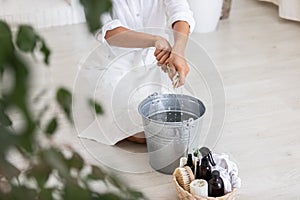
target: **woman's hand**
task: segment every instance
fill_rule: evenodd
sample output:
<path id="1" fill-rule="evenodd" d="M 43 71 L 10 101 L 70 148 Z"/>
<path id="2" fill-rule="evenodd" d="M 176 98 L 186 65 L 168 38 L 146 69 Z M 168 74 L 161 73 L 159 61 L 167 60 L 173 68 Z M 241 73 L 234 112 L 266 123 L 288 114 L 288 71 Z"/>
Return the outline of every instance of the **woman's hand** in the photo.
<path id="1" fill-rule="evenodd" d="M 164 71 L 166 70 L 166 62 L 170 55 L 172 48 L 170 44 L 165 38 L 158 36 L 157 36 L 154 43 L 154 46 L 156 49 L 154 53 L 154 55 L 156 58 L 158 65 L 161 66 Z"/>
<path id="2" fill-rule="evenodd" d="M 170 71 L 169 76 L 171 80 L 172 80 L 176 73 L 177 71 L 179 75 L 179 83 L 175 86 L 178 87 L 184 85 L 185 81 L 185 79 L 190 70 L 188 66 L 187 62 L 183 54 L 179 54 L 175 52 L 172 52 L 170 55 L 169 59 L 167 60 Z"/>
<path id="3" fill-rule="evenodd" d="M 168 74 L 171 80 L 172 80 L 176 73 L 177 71 L 179 75 L 179 82 L 176 87 L 180 87 L 180 86 L 184 85 L 185 79 L 187 75 L 189 72 L 189 68 L 186 60 L 184 54 L 185 43 L 178 42 L 174 44 L 173 49 L 170 44 L 165 38 L 158 36 L 157 35 L 155 42 L 154 41 L 154 46 L 156 49 L 154 53 L 155 56 L 159 66 L 161 66 L 161 67 L 164 72 L 168 72 Z M 167 67 L 169 68 L 167 71 Z"/>

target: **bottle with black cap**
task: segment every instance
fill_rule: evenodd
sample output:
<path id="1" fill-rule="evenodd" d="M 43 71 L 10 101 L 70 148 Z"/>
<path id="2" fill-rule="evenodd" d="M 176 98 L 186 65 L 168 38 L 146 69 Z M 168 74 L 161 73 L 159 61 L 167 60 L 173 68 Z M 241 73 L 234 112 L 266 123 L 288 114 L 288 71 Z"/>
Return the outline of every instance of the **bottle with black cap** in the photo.
<path id="1" fill-rule="evenodd" d="M 224 184 L 222 178 L 221 179 L 219 171 L 215 170 L 212 173 L 212 177 L 208 182 L 208 196 L 213 197 L 219 197 L 224 195 Z"/>
<path id="2" fill-rule="evenodd" d="M 210 163 L 213 167 L 214 166 L 216 165 L 214 161 L 210 150 L 206 147 L 203 147 L 199 149 L 199 150 L 202 156 L 199 175 L 201 180 L 202 178 L 208 182 L 211 178 L 211 168 Z"/>
<path id="3" fill-rule="evenodd" d="M 187 162 L 185 166 L 189 166 L 191 169 L 194 174 L 194 172 L 195 168 L 193 160 L 192 154 L 188 154 L 188 157 Z"/>
<path id="4" fill-rule="evenodd" d="M 200 174 L 200 161 L 198 158 L 197 161 L 194 163 L 196 163 L 195 168 L 195 179 L 201 179 Z"/>

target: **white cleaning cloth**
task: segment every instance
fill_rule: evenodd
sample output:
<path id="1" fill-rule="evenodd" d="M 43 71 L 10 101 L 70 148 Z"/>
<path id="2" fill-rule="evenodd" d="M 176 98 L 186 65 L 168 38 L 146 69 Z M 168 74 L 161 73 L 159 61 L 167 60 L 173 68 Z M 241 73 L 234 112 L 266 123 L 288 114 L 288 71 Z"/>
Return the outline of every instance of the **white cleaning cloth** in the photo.
<path id="1" fill-rule="evenodd" d="M 213 154 L 213 158 L 216 164 L 217 165 L 212 167 L 212 171 L 214 170 L 218 170 L 220 173 L 221 178 L 223 179 L 224 185 L 225 193 L 229 193 L 230 192 L 235 188 L 240 188 L 241 186 L 241 180 L 238 176 L 238 170 L 237 165 L 233 162 L 229 160 L 229 156 L 225 154 Z"/>

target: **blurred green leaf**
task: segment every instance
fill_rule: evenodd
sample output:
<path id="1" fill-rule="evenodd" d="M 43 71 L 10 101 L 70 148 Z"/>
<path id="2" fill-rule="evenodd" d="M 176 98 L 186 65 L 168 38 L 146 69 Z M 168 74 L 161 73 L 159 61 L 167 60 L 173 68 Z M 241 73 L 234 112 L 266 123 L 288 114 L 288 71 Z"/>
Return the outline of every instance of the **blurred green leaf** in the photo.
<path id="1" fill-rule="evenodd" d="M 12 192 L 11 192 L 13 197 L 12 199 L 16 200 L 20 200 L 22 199 L 27 200 L 31 200 L 36 199 L 37 193 L 37 191 L 33 189 L 26 187 L 22 185 L 16 185 L 12 187 Z"/>
<path id="2" fill-rule="evenodd" d="M 28 110 L 27 109 L 27 100 L 28 80 L 29 69 L 26 63 L 22 58 L 22 57 L 15 53 L 14 55 L 14 59 L 10 60 L 10 64 L 15 72 L 14 77 L 15 80 L 11 93 L 6 96 L 6 102 L 8 102 L 17 106 L 22 111 Z"/>
<path id="3" fill-rule="evenodd" d="M 33 177 L 37 182 L 40 188 L 43 188 L 48 179 L 50 174 L 51 174 L 52 170 L 46 163 L 42 162 L 40 162 L 40 163 L 33 166 L 27 173 L 27 174 L 29 177 Z"/>
<path id="4" fill-rule="evenodd" d="M 52 195 L 53 191 L 53 189 L 47 189 L 43 188 L 39 193 L 38 196 L 38 200 L 51 200 L 53 199 Z"/>
<path id="5" fill-rule="evenodd" d="M 42 151 L 41 153 L 43 161 L 47 163 L 47 165 L 51 166 L 52 169 L 56 169 L 58 172 L 61 177 L 62 175 L 62 178 L 66 178 L 66 179 L 70 178 L 69 171 L 70 169 L 68 168 L 67 161 L 64 157 L 62 153 L 58 150 L 53 148 L 49 149 L 47 149 Z"/>
<path id="6" fill-rule="evenodd" d="M 20 27 L 19 25 L 19 30 L 18 30 L 16 43 L 17 45 L 22 51 L 27 52 L 33 52 L 36 46 L 38 40 L 38 36 L 36 34 L 34 30 L 31 26 L 25 25 L 21 25 Z"/>
<path id="7" fill-rule="evenodd" d="M 8 149 L 10 147 L 14 145 L 19 145 L 17 138 L 17 136 L 11 133 L 11 129 L 7 128 L 0 124 L 0 156 L 1 154 L 0 161 L 0 165 L 2 165 L 1 160 L 1 159 L 5 159 L 6 152 Z"/>
<path id="8" fill-rule="evenodd" d="M 49 57 L 51 52 L 49 48 L 47 46 L 43 40 L 42 42 L 42 46 L 40 50 L 44 55 L 44 61 L 48 66 L 49 62 Z"/>
<path id="9" fill-rule="evenodd" d="M 57 129 L 58 125 L 56 117 L 55 117 L 53 118 L 49 121 L 49 122 L 45 131 L 47 134 L 52 135 Z"/>
<path id="10" fill-rule="evenodd" d="M 0 63 L 0 81 L 2 78 L 4 73 L 4 66 Z M 1 52 L 0 52 L 1 55 Z M 2 57 L 0 56 L 0 57 Z M 0 50 L 1 51 L 1 50 Z M 1 59 L 1 58 L 0 59 Z M 1 62 L 1 61 L 0 61 Z"/>
<path id="11" fill-rule="evenodd" d="M 3 200 L 9 200 L 13 199 L 12 194 L 10 193 L 5 193 L 0 190 L 0 199 Z"/>
<path id="12" fill-rule="evenodd" d="M 112 4 L 110 0 L 80 0 L 80 3 L 83 5 L 87 22 L 88 27 L 91 33 L 92 32 L 93 33 L 99 29 L 102 25 L 100 20 L 100 16 L 104 13 L 110 10 L 112 6 Z"/>
<path id="13" fill-rule="evenodd" d="M 1 20 L 0 21 L 0 68 L 1 74 L 4 70 L 4 66 L 6 62 L 7 63 L 10 58 L 11 60 L 11 55 L 14 50 L 14 46 L 12 40 L 12 33 L 7 23 Z"/>
<path id="14" fill-rule="evenodd" d="M 1 161 L 0 168 L 0 172 L 9 180 L 10 180 L 14 177 L 16 177 L 20 174 L 20 170 L 18 170 L 15 166 L 3 159 L 0 160 Z"/>
<path id="15" fill-rule="evenodd" d="M 1 97 L 0 99 L 0 111 L 4 111 L 5 107 L 5 102 Z"/>
<path id="16" fill-rule="evenodd" d="M 23 151 L 27 154 L 33 153 L 34 150 L 37 145 L 37 144 L 32 142 L 33 138 L 33 136 L 28 137 L 25 135 L 28 135 L 28 132 L 31 132 L 27 130 L 29 129 L 26 129 L 26 134 L 24 134 L 18 137 L 18 140 L 21 147 Z"/>
<path id="17" fill-rule="evenodd" d="M 88 99 L 90 100 L 88 101 L 90 106 L 91 106 L 92 109 L 94 109 L 95 113 L 99 115 L 104 113 L 101 105 L 93 100 L 92 99 Z"/>
<path id="18" fill-rule="evenodd" d="M 0 110 L 0 124 L 2 124 L 2 125 L 7 127 L 12 125 L 12 122 L 8 115 Z"/>
<path id="19" fill-rule="evenodd" d="M 92 165 L 91 168 L 92 166 L 92 170 L 91 174 L 88 175 L 89 180 L 90 179 L 97 180 L 104 180 L 106 176 L 106 174 L 103 170 L 96 166 Z"/>
<path id="20" fill-rule="evenodd" d="M 121 198 L 119 195 L 112 193 L 103 193 L 105 194 L 100 194 L 99 197 L 99 199 L 104 200 L 122 200 L 125 198 Z"/>
<path id="21" fill-rule="evenodd" d="M 20 50 L 24 51 L 25 52 L 29 52 L 33 53 L 38 43 L 39 44 L 40 42 L 41 46 L 40 51 L 44 56 L 44 63 L 48 65 L 49 63 L 49 57 L 51 52 L 50 50 L 43 39 L 39 36 L 31 26 L 26 25 L 23 25 L 19 26 L 16 43 Z"/>
<path id="22" fill-rule="evenodd" d="M 63 88 L 59 88 L 57 91 L 56 95 L 56 99 L 58 103 L 64 112 L 68 119 L 72 122 L 71 110 L 72 102 L 72 96 L 70 92 L 67 89 Z"/>
<path id="23" fill-rule="evenodd" d="M 106 179 L 107 181 L 115 187 L 124 192 L 125 192 L 127 188 L 126 187 L 124 183 L 119 179 L 114 176 L 116 175 L 109 175 L 111 176 L 107 176 Z"/>
<path id="24" fill-rule="evenodd" d="M 74 152 L 73 153 L 73 157 L 72 155 L 71 159 L 68 160 L 68 164 L 69 168 L 75 168 L 80 170 L 82 169 L 84 165 L 84 161 L 83 159 L 78 153 Z"/>
<path id="25" fill-rule="evenodd" d="M 65 185 L 65 191 L 64 189 L 63 199 L 74 200 L 87 200 L 91 198 L 91 193 L 87 190 L 83 188 L 82 188 L 77 185 L 70 183 Z"/>

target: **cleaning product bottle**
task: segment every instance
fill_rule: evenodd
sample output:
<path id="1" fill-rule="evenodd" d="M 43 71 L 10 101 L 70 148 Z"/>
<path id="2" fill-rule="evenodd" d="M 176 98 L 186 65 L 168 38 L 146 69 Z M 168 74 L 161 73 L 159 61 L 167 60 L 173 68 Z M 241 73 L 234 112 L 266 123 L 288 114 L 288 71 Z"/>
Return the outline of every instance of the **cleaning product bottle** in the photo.
<path id="1" fill-rule="evenodd" d="M 197 159 L 195 167 L 195 179 L 201 179 L 200 176 L 200 161 L 201 160 Z"/>
<path id="2" fill-rule="evenodd" d="M 199 175 L 199 178 L 202 179 L 206 180 L 208 182 L 211 178 L 211 167 L 209 163 L 211 163 L 212 166 L 214 166 L 216 165 L 214 161 L 210 150 L 206 147 L 203 147 L 199 149 L 199 150 L 202 156 Z"/>
<path id="3" fill-rule="evenodd" d="M 184 167 L 187 163 L 187 158 L 186 157 L 182 157 L 181 156 L 180 161 L 179 167 Z"/>
<path id="4" fill-rule="evenodd" d="M 224 195 L 224 184 L 222 178 L 221 179 L 219 171 L 215 170 L 212 173 L 212 178 L 209 180 L 208 185 L 208 196 L 213 197 L 219 197 Z"/>
<path id="5" fill-rule="evenodd" d="M 194 174 L 194 172 L 195 168 L 193 160 L 192 154 L 188 154 L 188 157 L 186 166 L 189 166 L 191 169 Z"/>

